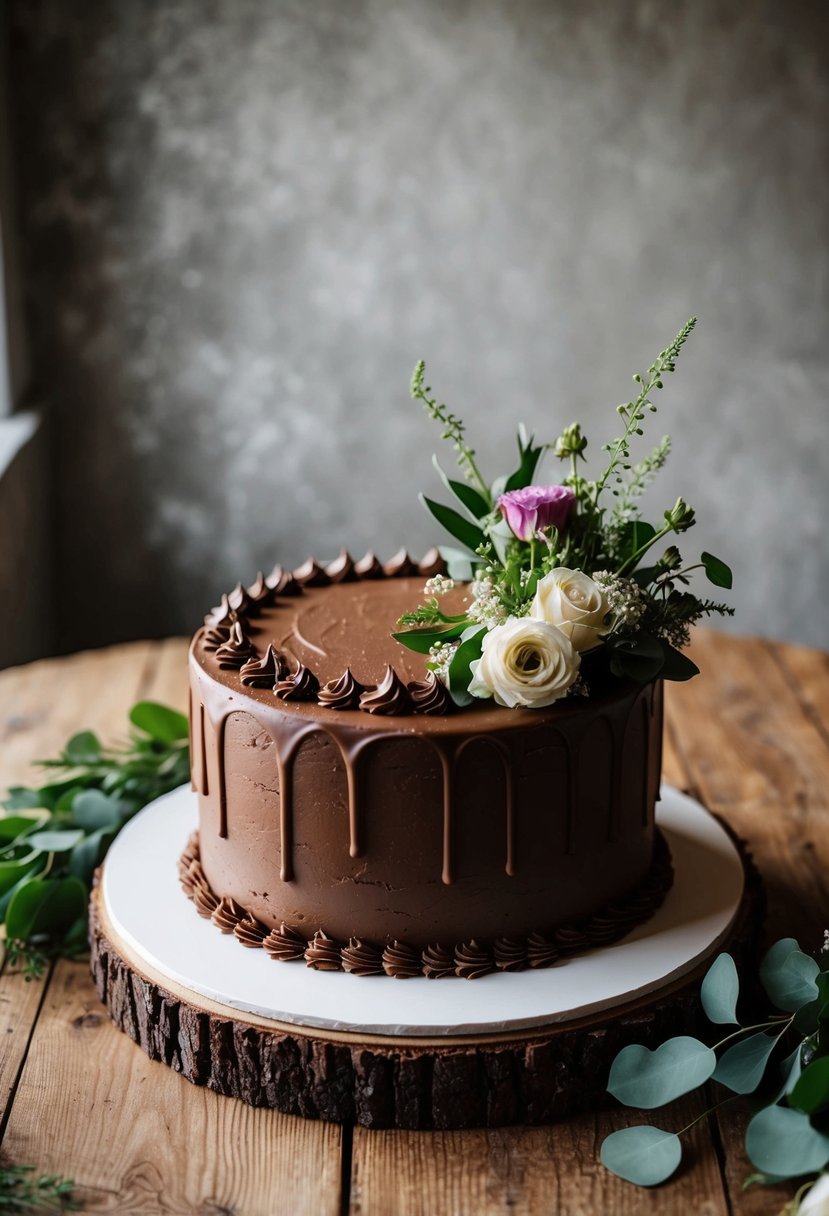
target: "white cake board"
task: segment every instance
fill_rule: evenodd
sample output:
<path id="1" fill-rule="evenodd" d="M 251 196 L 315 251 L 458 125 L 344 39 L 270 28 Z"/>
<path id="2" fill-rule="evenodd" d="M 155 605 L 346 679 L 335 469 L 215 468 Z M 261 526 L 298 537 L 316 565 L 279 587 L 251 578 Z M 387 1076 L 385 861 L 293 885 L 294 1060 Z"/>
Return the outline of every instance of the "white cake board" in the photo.
<path id="1" fill-rule="evenodd" d="M 199 916 L 179 886 L 176 863 L 189 836 L 198 826 L 197 796 L 184 786 L 148 805 L 121 831 L 108 852 L 102 878 L 102 898 L 108 920 L 138 960 L 160 976 L 233 1010 L 303 1027 L 381 1035 L 437 1038 L 493 1033 L 566 1023 L 646 996 L 682 977 L 715 951 L 733 923 L 743 895 L 744 873 L 739 854 L 725 830 L 699 803 L 671 787 L 663 787 L 656 817 L 672 851 L 675 881 L 658 913 L 622 940 L 544 969 L 513 973 L 497 972 L 473 981 L 359 977 L 340 972 L 317 972 L 298 963 L 275 962 L 262 951 L 247 949 Z"/>

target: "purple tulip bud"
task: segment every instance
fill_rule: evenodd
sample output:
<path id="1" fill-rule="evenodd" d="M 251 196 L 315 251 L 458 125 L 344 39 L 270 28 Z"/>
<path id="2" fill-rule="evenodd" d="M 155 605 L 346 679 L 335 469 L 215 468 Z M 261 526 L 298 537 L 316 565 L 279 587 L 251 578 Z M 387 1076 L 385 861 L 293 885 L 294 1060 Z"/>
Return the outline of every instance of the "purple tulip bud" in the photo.
<path id="1" fill-rule="evenodd" d="M 519 540 L 529 541 L 542 531 L 553 526 L 562 531 L 566 524 L 568 516 L 575 499 L 575 494 L 570 488 L 560 485 L 531 486 L 506 492 L 498 498 L 497 504 L 510 529 Z"/>

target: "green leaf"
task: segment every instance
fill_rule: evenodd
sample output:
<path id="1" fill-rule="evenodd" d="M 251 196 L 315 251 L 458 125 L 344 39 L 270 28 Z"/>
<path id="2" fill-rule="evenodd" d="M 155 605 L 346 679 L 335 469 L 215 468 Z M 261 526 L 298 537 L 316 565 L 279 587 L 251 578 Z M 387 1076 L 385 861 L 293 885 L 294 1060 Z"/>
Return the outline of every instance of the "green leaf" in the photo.
<path id="1" fill-rule="evenodd" d="M 485 536 L 481 529 L 450 507 L 436 502 L 421 494 L 420 498 L 422 502 L 434 517 L 455 539 L 459 541 L 474 553 L 478 546 L 485 542 Z"/>
<path id="2" fill-rule="evenodd" d="M 90 731 L 83 731 L 72 736 L 66 745 L 65 752 L 66 757 L 74 764 L 80 766 L 91 765 L 101 761 L 102 746 L 96 735 Z"/>
<path id="3" fill-rule="evenodd" d="M 414 628 L 394 633 L 390 636 L 411 650 L 423 654 L 428 654 L 432 646 L 439 642 L 448 642 L 458 639 L 468 626 L 468 622 L 463 622 L 439 630 L 431 628 L 425 629 Z"/>
<path id="4" fill-rule="evenodd" d="M 601 1147 L 601 1161 L 606 1168 L 620 1177 L 639 1186 L 654 1186 L 664 1181 L 672 1175 L 680 1164 L 682 1155 L 681 1143 L 677 1135 L 647 1125 L 621 1129 L 611 1134 L 604 1141 Z"/>
<path id="5" fill-rule="evenodd" d="M 476 565 L 480 564 L 479 559 L 473 558 L 467 553 L 449 546 L 438 546 L 440 555 L 446 563 L 448 576 L 458 582 L 467 582 L 472 580 Z"/>
<path id="6" fill-rule="evenodd" d="M 660 638 L 664 656 L 664 663 L 659 673 L 662 678 L 673 681 L 685 681 L 700 673 L 699 669 L 693 661 L 686 655 L 663 639 Z"/>
<path id="7" fill-rule="evenodd" d="M 463 482 L 451 479 L 445 474 L 438 461 L 434 454 L 431 461 L 446 488 L 450 490 L 476 520 L 482 518 L 490 513 L 491 509 L 490 505 L 480 492 L 467 482 Z"/>
<path id="8" fill-rule="evenodd" d="M 703 1084 L 712 1074 L 717 1064 L 716 1054 L 698 1040 L 689 1036 L 680 1036 L 668 1040 L 653 1052 L 643 1045 L 632 1044 L 622 1049 L 613 1061 L 607 1086 L 609 1092 L 626 1105 L 649 1109 L 661 1106 Z"/>
<path id="9" fill-rule="evenodd" d="M 795 1013 L 794 1022 L 795 1028 L 805 1037 L 812 1035 L 818 1028 L 821 1022 L 829 1022 L 829 973 L 821 971 L 816 980 L 818 995 L 815 999 L 800 1007 Z"/>
<path id="10" fill-rule="evenodd" d="M 189 734 L 188 720 L 184 715 L 164 705 L 149 701 L 142 701 L 134 705 L 129 716 L 133 725 L 160 742 L 171 743 L 187 739 Z"/>
<path id="11" fill-rule="evenodd" d="M 27 844 L 44 852 L 53 852 L 57 853 L 69 851 L 82 839 L 84 834 L 81 829 L 69 829 L 65 830 L 46 830 L 35 832 L 26 839 Z"/>
<path id="12" fill-rule="evenodd" d="M 33 879 L 19 889 L 10 903 L 6 915 L 6 929 L 9 937 L 25 941 L 36 935 L 63 936 L 67 926 L 86 913 L 87 891 L 83 883 L 75 877 L 58 878 Z"/>
<path id="13" fill-rule="evenodd" d="M 117 833 L 117 827 L 101 827 L 90 835 L 81 840 L 72 851 L 68 864 L 69 873 L 89 886 L 95 870 L 102 860 L 110 843 Z"/>
<path id="14" fill-rule="evenodd" d="M 735 963 L 731 955 L 727 953 L 720 953 L 709 969 L 702 983 L 700 995 L 704 1011 L 710 1022 L 717 1024 L 737 1024 L 736 1006 L 739 993 L 739 980 Z"/>
<path id="15" fill-rule="evenodd" d="M 47 860 L 36 850 L 29 849 L 23 856 L 9 860 L 0 861 L 0 897 L 6 893 L 19 882 L 22 877 L 39 869 L 45 865 Z"/>
<path id="16" fill-rule="evenodd" d="M 656 529 L 650 524 L 642 520 L 637 519 L 627 521 L 619 531 L 618 552 L 620 559 L 627 560 L 651 540 L 656 534 Z"/>
<path id="17" fill-rule="evenodd" d="M 760 1032 L 736 1043 L 721 1056 L 713 1073 L 713 1078 L 737 1094 L 748 1094 L 756 1089 L 763 1077 L 769 1058 L 781 1035 L 769 1035 L 764 1032 Z"/>
<path id="18" fill-rule="evenodd" d="M 762 1171 L 784 1179 L 819 1172 L 829 1160 L 829 1137 L 812 1126 L 808 1116 L 799 1110 L 773 1105 L 760 1110 L 751 1120 L 746 1131 L 745 1142 L 746 1151 L 753 1165 Z"/>
<path id="19" fill-rule="evenodd" d="M 782 1084 L 774 1100 L 778 1102 L 792 1090 L 802 1072 L 802 1048 L 803 1044 L 799 1042 L 793 1051 L 781 1062 L 778 1079 L 782 1078 Z"/>
<path id="20" fill-rule="evenodd" d="M 460 644 L 453 657 L 448 670 L 449 690 L 455 704 L 462 707 L 472 704 L 477 699 L 467 690 L 471 679 L 470 664 L 481 655 L 484 636 L 486 632 L 485 626 L 474 626 L 464 631 Z"/>
<path id="21" fill-rule="evenodd" d="M 7 848 L 15 841 L 31 833 L 39 824 L 38 818 L 21 816 L 2 816 L 0 820 L 0 848 Z"/>
<path id="22" fill-rule="evenodd" d="M 537 447 L 533 446 L 533 441 L 531 436 L 524 445 L 520 434 L 518 442 L 520 457 L 519 467 L 507 478 L 502 492 L 507 492 L 517 489 L 524 488 L 532 484 L 537 466 L 544 450 L 543 446 Z"/>
<path id="23" fill-rule="evenodd" d="M 8 811 L 45 808 L 47 805 L 43 800 L 40 790 L 16 786 L 10 788 L 6 798 L 1 805 Z"/>
<path id="24" fill-rule="evenodd" d="M 715 585 L 727 589 L 731 589 L 733 580 L 731 569 L 722 561 L 710 553 L 702 552 L 701 561 L 705 569 L 706 574 L 710 582 Z"/>
<path id="25" fill-rule="evenodd" d="M 661 640 L 646 634 L 641 634 L 634 639 L 611 634 L 606 640 L 605 644 L 610 656 L 610 668 L 612 673 L 619 677 L 626 677 L 637 682 L 645 683 L 657 676 L 663 667 L 665 657 Z"/>
<path id="26" fill-rule="evenodd" d="M 123 802 L 108 796 L 98 789 L 90 789 L 77 795 L 72 805 L 72 819 L 77 826 L 89 831 L 118 825 L 125 816 L 126 808 Z"/>
<path id="27" fill-rule="evenodd" d="M 760 967 L 760 979 L 770 999 L 776 1007 L 789 1012 L 797 1010 L 818 996 L 818 989 L 815 980 L 820 970 L 816 961 L 800 951 L 798 943 L 793 939 L 782 939 L 773 945 L 766 955 Z"/>
<path id="28" fill-rule="evenodd" d="M 823 1056 L 815 1060 L 804 1069 L 788 1096 L 789 1105 L 809 1114 L 821 1112 L 829 1108 L 829 1056 Z"/>

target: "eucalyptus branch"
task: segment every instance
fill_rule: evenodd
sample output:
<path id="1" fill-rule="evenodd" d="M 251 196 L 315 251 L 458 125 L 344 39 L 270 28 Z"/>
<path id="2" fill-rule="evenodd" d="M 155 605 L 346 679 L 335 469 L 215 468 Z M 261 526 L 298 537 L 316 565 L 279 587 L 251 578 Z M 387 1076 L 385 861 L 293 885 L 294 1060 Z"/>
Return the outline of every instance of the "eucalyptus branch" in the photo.
<path id="1" fill-rule="evenodd" d="M 411 382 L 411 395 L 413 399 L 421 401 L 429 417 L 443 426 L 442 438 L 451 442 L 458 456 L 458 465 L 463 468 L 467 478 L 476 483 L 478 489 L 491 509 L 493 505 L 490 489 L 479 471 L 475 458 L 475 451 L 469 447 L 464 438 L 465 425 L 458 417 L 449 412 L 445 404 L 439 403 L 431 396 L 432 388 L 424 383 L 425 371 L 425 362 L 421 359 L 415 367 Z"/>

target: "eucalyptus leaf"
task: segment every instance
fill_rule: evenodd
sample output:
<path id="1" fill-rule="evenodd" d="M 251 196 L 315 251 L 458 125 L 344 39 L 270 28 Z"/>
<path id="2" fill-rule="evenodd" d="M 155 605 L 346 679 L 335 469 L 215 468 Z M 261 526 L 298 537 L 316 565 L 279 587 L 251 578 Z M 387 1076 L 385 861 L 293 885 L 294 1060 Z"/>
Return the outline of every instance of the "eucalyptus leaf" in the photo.
<path id="1" fill-rule="evenodd" d="M 733 580 L 732 571 L 722 560 L 707 552 L 703 552 L 701 558 L 707 577 L 712 584 L 727 589 L 731 589 Z"/>
<path id="2" fill-rule="evenodd" d="M 770 1056 L 781 1035 L 769 1035 L 763 1031 L 748 1037 L 734 1044 L 719 1059 L 712 1078 L 738 1094 L 746 1094 L 754 1092 L 762 1079 Z"/>
<path id="3" fill-rule="evenodd" d="M 472 626 L 464 631 L 460 644 L 453 657 L 448 670 L 449 691 L 455 704 L 462 707 L 473 703 L 475 699 L 468 691 L 468 686 L 471 680 L 470 664 L 481 656 L 483 640 L 486 629 L 482 626 Z"/>
<path id="4" fill-rule="evenodd" d="M 829 1021 L 829 973 L 821 972 L 815 981 L 818 991 L 817 998 L 801 1006 L 794 1015 L 794 1026 L 805 1037 L 812 1035 L 818 1028 L 821 1022 Z"/>
<path id="5" fill-rule="evenodd" d="M 788 1104 L 810 1115 L 825 1111 L 829 1106 L 829 1056 L 823 1056 L 816 1059 L 804 1069 L 788 1095 Z"/>
<path id="6" fill-rule="evenodd" d="M 47 829 L 33 833 L 26 840 L 27 845 L 45 852 L 52 852 L 59 853 L 71 850 L 84 837 L 83 829 L 49 830 Z"/>
<path id="7" fill-rule="evenodd" d="M 39 791 L 23 787 L 11 787 L 8 791 L 7 797 L 3 800 L 2 805 L 6 810 L 11 811 L 43 808 L 46 806 Z"/>
<path id="8" fill-rule="evenodd" d="M 714 1072 L 717 1062 L 716 1054 L 702 1042 L 689 1036 L 680 1036 L 668 1040 L 653 1051 L 642 1045 L 632 1044 L 622 1049 L 613 1061 L 607 1086 L 609 1092 L 626 1105 L 649 1109 L 664 1105 L 704 1083 Z"/>
<path id="9" fill-rule="evenodd" d="M 5 816 L 0 818 L 0 848 L 4 849 L 9 847 L 14 842 L 29 834 L 38 827 L 39 818 L 22 816 Z"/>
<path id="10" fill-rule="evenodd" d="M 424 505 L 441 525 L 458 541 L 474 553 L 479 546 L 485 543 L 485 536 L 480 528 L 452 508 L 437 502 L 421 494 L 420 499 Z"/>
<path id="11" fill-rule="evenodd" d="M 70 738 L 65 749 L 66 756 L 74 765 L 89 765 L 100 762 L 102 750 L 101 744 L 97 736 L 92 731 L 83 731 L 77 733 Z"/>
<path id="12" fill-rule="evenodd" d="M 675 1172 L 682 1159 L 682 1149 L 679 1136 L 648 1125 L 621 1129 L 611 1134 L 605 1139 L 601 1147 L 601 1161 L 606 1168 L 620 1177 L 639 1186 L 653 1186 L 663 1182 Z"/>
<path id="13" fill-rule="evenodd" d="M 449 577 L 459 582 L 468 582 L 473 578 L 476 564 L 479 564 L 479 559 L 473 558 L 467 552 L 456 549 L 450 546 L 438 546 L 439 552 L 446 564 Z"/>
<path id="14" fill-rule="evenodd" d="M 794 1012 L 818 997 L 818 989 L 815 981 L 820 971 L 817 962 L 801 951 L 797 942 L 792 938 L 782 939 L 773 945 L 766 955 L 760 967 L 760 978 L 769 997 L 775 1006 L 788 1012 Z"/>
<path id="15" fill-rule="evenodd" d="M 19 880 L 27 874 L 43 867 L 47 860 L 37 850 L 27 849 L 23 855 L 19 857 L 0 861 L 0 895 L 4 894 L 17 884 Z"/>
<path id="16" fill-rule="evenodd" d="M 738 1022 L 736 1007 L 739 994 L 739 980 L 735 963 L 731 955 L 727 953 L 721 953 L 716 958 L 706 974 L 701 987 L 700 995 L 703 1008 L 708 1020 L 716 1024 L 734 1024 Z"/>
<path id="17" fill-rule="evenodd" d="M 93 789 L 78 793 L 72 805 L 72 820 L 78 827 L 91 831 L 119 824 L 124 816 L 127 809 L 124 803 L 98 790 Z"/>
<path id="18" fill-rule="evenodd" d="M 69 873 L 87 884 L 91 883 L 95 870 L 102 861 L 107 848 L 117 833 L 117 827 L 102 827 L 82 839 L 72 850 L 68 864 Z"/>
<path id="19" fill-rule="evenodd" d="M 782 1079 L 782 1084 L 776 1095 L 775 1101 L 779 1101 L 785 1096 L 790 1093 L 802 1072 L 802 1043 L 799 1042 L 793 1051 L 781 1062 L 779 1075 Z"/>
<path id="20" fill-rule="evenodd" d="M 6 928 L 8 937 L 27 942 L 33 936 L 61 935 L 66 932 L 66 927 L 85 914 L 87 901 L 87 890 L 83 882 L 74 877 L 33 879 L 19 889 L 10 903 L 6 912 Z"/>
<path id="21" fill-rule="evenodd" d="M 749 1122 L 745 1138 L 746 1152 L 753 1165 L 761 1171 L 782 1178 L 791 1178 L 820 1171 L 829 1160 L 829 1135 L 817 1130 L 811 1123 L 808 1115 L 798 1110 L 771 1104 L 761 1110 Z"/>
<path id="22" fill-rule="evenodd" d="M 173 743 L 188 738 L 189 728 L 186 716 L 164 705 L 149 701 L 143 701 L 133 705 L 129 716 L 132 724 L 149 735 L 154 739 L 164 743 Z"/>

